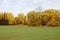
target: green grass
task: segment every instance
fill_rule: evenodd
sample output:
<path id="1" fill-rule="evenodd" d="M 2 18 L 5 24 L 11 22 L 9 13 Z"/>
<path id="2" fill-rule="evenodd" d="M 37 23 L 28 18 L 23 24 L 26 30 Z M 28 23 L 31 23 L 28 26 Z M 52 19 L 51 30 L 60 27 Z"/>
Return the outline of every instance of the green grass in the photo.
<path id="1" fill-rule="evenodd" d="M 0 40 L 60 40 L 60 27 L 31 27 L 20 25 L 22 26 L 18 25 L 15 25 L 17 26 L 0 26 Z"/>

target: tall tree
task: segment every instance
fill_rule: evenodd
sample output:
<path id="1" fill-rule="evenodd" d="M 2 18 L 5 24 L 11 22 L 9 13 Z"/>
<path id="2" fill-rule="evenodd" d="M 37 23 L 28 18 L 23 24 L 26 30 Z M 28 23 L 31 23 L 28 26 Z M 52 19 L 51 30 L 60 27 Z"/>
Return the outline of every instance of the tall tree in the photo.
<path id="1" fill-rule="evenodd" d="M 18 19 L 20 23 L 20 24 L 24 24 L 24 21 L 25 17 L 23 13 L 19 13 L 21 14 L 18 14 Z"/>

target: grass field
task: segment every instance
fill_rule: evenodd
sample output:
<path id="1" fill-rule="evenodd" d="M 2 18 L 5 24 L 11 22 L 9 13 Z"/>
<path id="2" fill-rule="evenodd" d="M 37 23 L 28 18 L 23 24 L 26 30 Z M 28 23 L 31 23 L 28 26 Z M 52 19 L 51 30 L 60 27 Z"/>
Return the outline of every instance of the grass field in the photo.
<path id="1" fill-rule="evenodd" d="M 18 25 L 15 25 L 17 26 L 0 26 L 0 40 L 60 40 L 60 27 L 31 27 L 20 25 L 22 26 Z"/>

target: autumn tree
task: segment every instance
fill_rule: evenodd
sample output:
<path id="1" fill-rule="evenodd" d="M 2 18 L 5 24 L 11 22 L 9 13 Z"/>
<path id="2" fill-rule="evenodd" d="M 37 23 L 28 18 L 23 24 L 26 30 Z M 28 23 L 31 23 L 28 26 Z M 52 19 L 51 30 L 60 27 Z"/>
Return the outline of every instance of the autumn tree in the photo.
<path id="1" fill-rule="evenodd" d="M 38 12 L 32 11 L 27 14 L 28 25 L 30 25 L 35 26 L 40 25 L 40 15 L 39 14 L 41 13 Z"/>
<path id="2" fill-rule="evenodd" d="M 27 16 L 25 16 L 24 19 L 24 25 L 27 25 Z"/>
<path id="3" fill-rule="evenodd" d="M 39 23 L 43 26 L 45 26 L 50 19 L 48 15 L 47 14 L 42 12 L 41 14 L 40 12 L 40 19 L 41 23 Z"/>
<path id="4" fill-rule="evenodd" d="M 20 19 L 19 21 L 18 17 L 15 17 L 16 24 L 19 25 L 20 23 Z"/>
<path id="5" fill-rule="evenodd" d="M 18 13 L 18 18 L 17 18 L 19 22 L 19 24 L 24 24 L 24 20 L 25 18 L 24 14 L 20 13 L 19 15 Z"/>
<path id="6" fill-rule="evenodd" d="M 7 15 L 6 12 L 1 12 L 0 17 L 1 15 L 0 20 L 0 25 L 8 25 Z"/>
<path id="7" fill-rule="evenodd" d="M 7 12 L 2 12 L 0 15 L 1 17 L 0 18 L 1 24 L 6 25 L 11 24 L 9 25 L 14 24 L 15 24 L 15 19 L 13 15 L 11 14 L 13 13 Z"/>
<path id="8" fill-rule="evenodd" d="M 15 24 L 16 24 L 16 22 L 13 14 L 9 12 L 7 12 L 7 16 L 8 22 L 10 25 Z"/>
<path id="9" fill-rule="evenodd" d="M 45 10 L 44 13 L 48 15 L 50 20 L 48 22 L 46 25 L 49 26 L 59 26 L 60 24 L 60 19 L 59 14 L 56 10 L 50 9 L 49 10 Z"/>

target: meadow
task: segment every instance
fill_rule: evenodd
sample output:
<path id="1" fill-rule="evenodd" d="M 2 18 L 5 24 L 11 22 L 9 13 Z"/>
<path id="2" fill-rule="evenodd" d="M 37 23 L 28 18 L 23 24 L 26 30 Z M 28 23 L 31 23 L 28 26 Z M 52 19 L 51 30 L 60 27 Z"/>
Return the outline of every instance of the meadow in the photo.
<path id="1" fill-rule="evenodd" d="M 60 27 L 33 27 L 31 26 L 27 27 L 29 26 L 19 25 L 12 25 L 14 26 L 10 25 L 8 26 L 0 26 L 0 40 L 60 40 Z"/>

